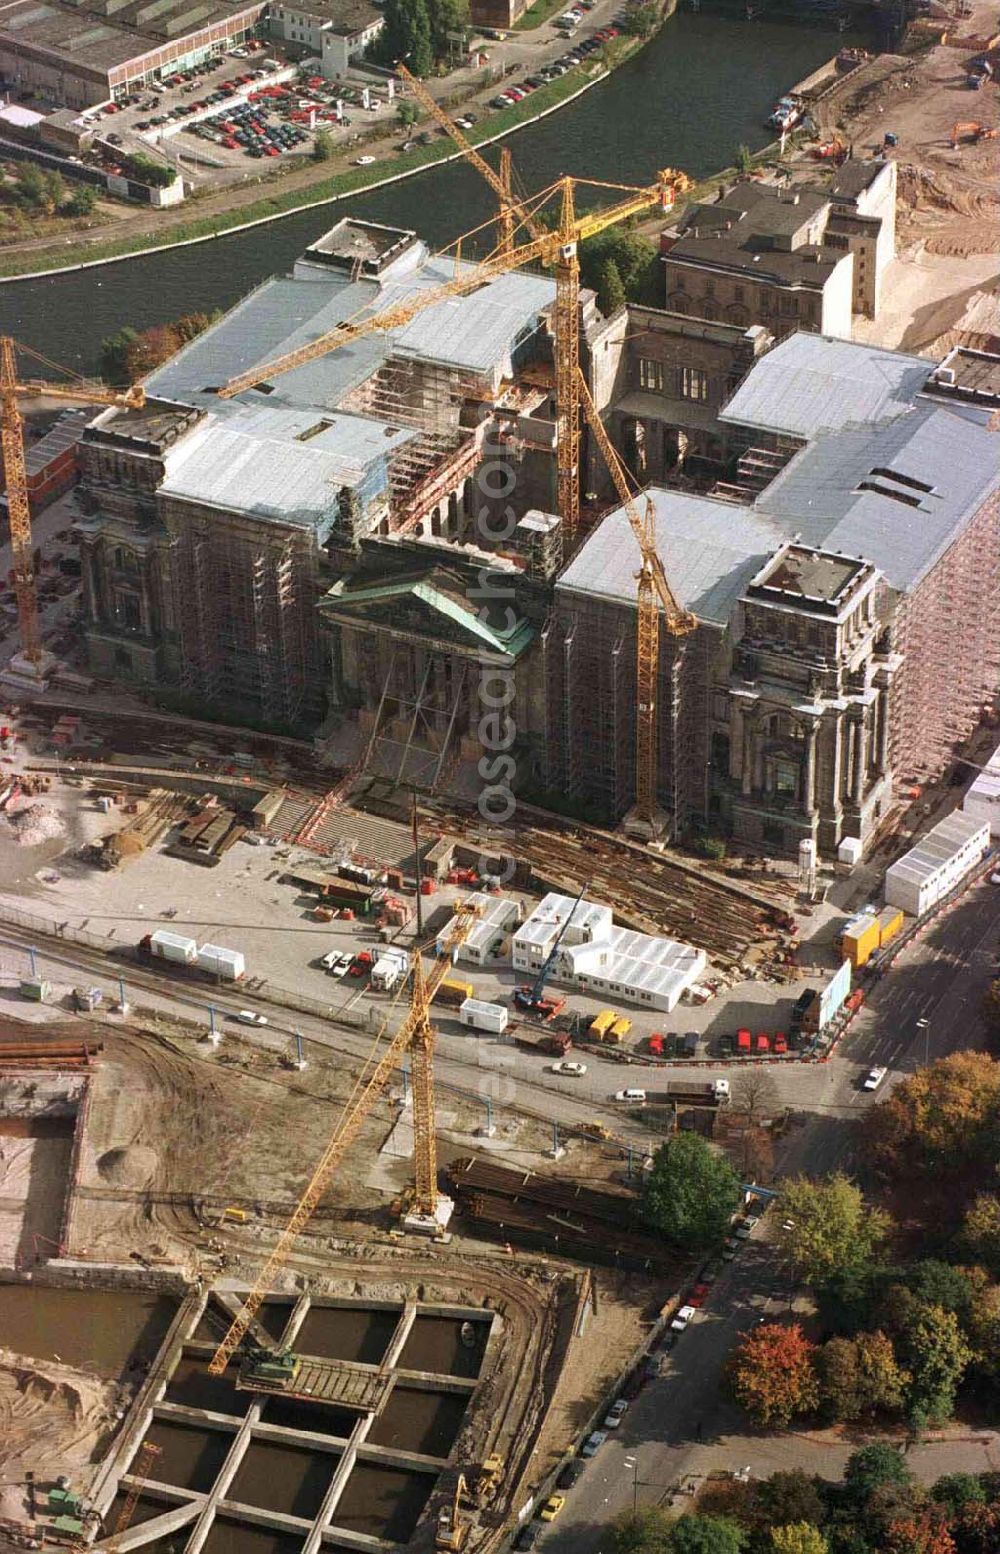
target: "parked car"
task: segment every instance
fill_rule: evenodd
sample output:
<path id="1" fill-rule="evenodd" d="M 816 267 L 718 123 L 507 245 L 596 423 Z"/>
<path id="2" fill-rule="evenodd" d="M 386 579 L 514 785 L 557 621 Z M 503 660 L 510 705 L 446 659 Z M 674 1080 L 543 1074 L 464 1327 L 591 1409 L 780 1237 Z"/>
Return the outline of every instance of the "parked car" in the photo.
<path id="1" fill-rule="evenodd" d="M 539 1513 L 541 1521 L 552 1522 L 559 1516 L 566 1503 L 566 1495 L 555 1493 L 549 1497 Z"/>
<path id="2" fill-rule="evenodd" d="M 253 1011 L 245 1010 L 239 1010 L 234 1017 L 238 1022 L 250 1026 L 261 1027 L 268 1025 L 268 1018 L 264 1015 Z"/>
<path id="3" fill-rule="evenodd" d="M 560 1061 L 551 1065 L 551 1072 L 555 1074 L 576 1077 L 583 1077 L 587 1072 L 587 1065 L 583 1063 L 574 1061 Z"/>
<path id="4" fill-rule="evenodd" d="M 775 1054 L 787 1054 L 788 1050 L 788 1042 L 786 1034 L 780 1031 L 775 1034 L 773 1045 L 773 1050 Z"/>
<path id="5" fill-rule="evenodd" d="M 581 1449 L 581 1457 L 586 1458 L 594 1457 L 607 1439 L 607 1432 L 603 1430 L 596 1430 L 588 1436 Z"/>
<path id="6" fill-rule="evenodd" d="M 686 1303 L 677 1311 L 670 1324 L 672 1330 L 676 1332 L 684 1332 L 696 1313 L 696 1307 Z"/>
<path id="7" fill-rule="evenodd" d="M 863 1089 L 866 1091 L 873 1091 L 879 1088 L 887 1075 L 888 1069 L 882 1066 L 875 1066 L 869 1070 L 863 1082 Z"/>
<path id="8" fill-rule="evenodd" d="M 563 1467 L 556 1480 L 557 1488 L 562 1489 L 572 1488 L 579 1480 L 585 1472 L 585 1465 L 579 1458 L 574 1458 Z"/>
<path id="9" fill-rule="evenodd" d="M 695 1285 L 688 1295 L 688 1304 L 696 1308 L 700 1308 L 704 1303 L 710 1292 L 710 1285 L 703 1280 Z"/>
<path id="10" fill-rule="evenodd" d="M 370 970 L 373 958 L 371 952 L 364 950 L 354 956 L 349 967 L 349 975 L 356 978 L 360 978 Z"/>
<path id="11" fill-rule="evenodd" d="M 613 1098 L 616 1102 L 625 1103 L 644 1103 L 646 1100 L 646 1093 L 645 1089 L 629 1088 L 620 1090 L 614 1093 Z"/>
<path id="12" fill-rule="evenodd" d="M 373 165 L 376 161 L 375 156 L 365 155 L 354 158 L 354 165 L 363 166 Z"/>
<path id="13" fill-rule="evenodd" d="M 538 1525 L 530 1523 L 522 1528 L 518 1534 L 513 1546 L 515 1550 L 522 1551 L 534 1549 L 537 1543 L 541 1530 Z"/>
<path id="14" fill-rule="evenodd" d="M 617 1429 L 628 1410 L 628 1401 L 620 1396 L 613 1404 L 603 1422 L 604 1429 L 608 1430 Z"/>

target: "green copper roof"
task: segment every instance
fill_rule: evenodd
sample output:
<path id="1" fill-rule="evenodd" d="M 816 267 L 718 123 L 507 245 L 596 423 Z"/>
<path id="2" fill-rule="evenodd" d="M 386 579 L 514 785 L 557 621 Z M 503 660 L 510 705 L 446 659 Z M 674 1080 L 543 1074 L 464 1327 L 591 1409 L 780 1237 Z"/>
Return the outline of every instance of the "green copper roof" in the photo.
<path id="1" fill-rule="evenodd" d="M 456 624 L 481 643 L 484 650 L 517 660 L 535 637 L 534 627 L 521 616 L 511 632 L 501 632 L 488 625 L 481 617 L 478 611 L 426 580 L 416 581 L 411 579 L 347 589 L 344 580 L 339 581 L 327 592 L 326 600 L 342 609 L 407 596 L 423 602 L 433 611 Z"/>

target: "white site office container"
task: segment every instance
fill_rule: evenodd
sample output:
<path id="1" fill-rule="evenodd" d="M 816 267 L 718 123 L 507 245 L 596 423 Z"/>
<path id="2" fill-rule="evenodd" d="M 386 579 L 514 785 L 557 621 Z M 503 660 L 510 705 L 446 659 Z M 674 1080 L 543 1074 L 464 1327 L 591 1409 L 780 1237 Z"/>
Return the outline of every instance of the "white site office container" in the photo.
<path id="1" fill-rule="evenodd" d="M 166 930 L 158 929 L 150 935 L 150 949 L 154 956 L 173 962 L 191 964 L 197 960 L 197 944 L 194 939 Z"/>
<path id="2" fill-rule="evenodd" d="M 509 1011 L 505 1006 L 472 998 L 466 998 L 459 1008 L 459 1018 L 464 1025 L 475 1029 L 487 1031 L 494 1034 L 502 1034 L 506 1029 L 509 1018 Z"/>
<path id="3" fill-rule="evenodd" d="M 860 838 L 848 836 L 842 839 L 838 846 L 837 858 L 839 863 L 848 867 L 854 867 L 861 861 L 863 847 Z"/>
<path id="4" fill-rule="evenodd" d="M 990 847 L 990 824 L 956 811 L 944 819 L 918 840 L 913 848 L 888 869 L 886 876 L 886 902 L 918 918 L 930 910 L 957 885 L 962 878 L 983 859 Z"/>
<path id="5" fill-rule="evenodd" d="M 381 951 L 373 966 L 370 977 L 370 985 L 377 990 L 392 991 L 408 970 L 409 958 L 406 952 L 401 950 Z"/>
<path id="6" fill-rule="evenodd" d="M 203 944 L 197 952 L 197 963 L 200 968 L 227 980 L 237 980 L 244 976 L 245 963 L 243 953 L 217 945 Z"/>
<path id="7" fill-rule="evenodd" d="M 991 835 L 994 840 L 1000 838 L 1000 747 L 986 764 L 987 769 L 979 773 L 971 785 L 963 801 L 962 810 L 965 815 L 975 820 L 989 822 Z"/>

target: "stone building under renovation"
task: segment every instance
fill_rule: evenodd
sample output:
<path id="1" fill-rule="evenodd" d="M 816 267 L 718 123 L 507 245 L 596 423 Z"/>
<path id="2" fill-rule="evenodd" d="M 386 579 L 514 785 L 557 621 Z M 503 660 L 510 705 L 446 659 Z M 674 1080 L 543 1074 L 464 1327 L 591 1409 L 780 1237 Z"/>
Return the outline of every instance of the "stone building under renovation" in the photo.
<path id="1" fill-rule="evenodd" d="M 555 512 L 555 432 L 550 321 L 555 285 L 545 276 L 516 272 L 421 309 L 420 293 L 455 274 L 454 261 L 432 258 L 412 233 L 346 220 L 149 378 L 145 410 L 100 413 L 81 441 L 82 545 L 89 653 L 96 672 L 141 681 L 193 708 L 309 733 L 331 767 L 431 790 L 479 791 L 488 698 L 499 686 L 516 782 L 616 824 L 635 802 L 637 542 L 593 446 L 584 451 L 582 537 L 565 536 Z M 894 784 L 935 775 L 995 696 L 1000 665 L 1000 531 L 997 438 L 987 425 L 1000 400 L 996 358 L 957 351 L 943 364 L 809 333 L 789 335 L 637 307 L 602 320 L 589 293 L 582 302 L 582 357 L 599 413 L 654 510 L 657 547 L 672 589 L 698 626 L 681 639 L 661 632 L 657 796 L 676 834 L 705 824 L 780 853 L 810 837 L 827 853 L 846 835 L 869 841 L 891 806 Z M 403 309 L 393 326 L 256 380 L 257 367 L 390 304 Z M 256 379 L 230 398 L 218 390 L 248 370 Z"/>

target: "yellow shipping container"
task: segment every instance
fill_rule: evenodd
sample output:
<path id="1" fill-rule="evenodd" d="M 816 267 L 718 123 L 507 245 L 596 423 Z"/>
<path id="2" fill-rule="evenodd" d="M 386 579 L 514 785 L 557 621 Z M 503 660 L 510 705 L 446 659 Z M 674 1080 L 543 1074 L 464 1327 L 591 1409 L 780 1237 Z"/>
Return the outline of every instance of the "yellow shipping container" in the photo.
<path id="1" fill-rule="evenodd" d="M 842 936 L 841 945 L 842 953 L 856 969 L 866 964 L 871 955 L 880 945 L 880 933 L 878 919 L 873 916 L 858 919 L 849 931 Z"/>
<path id="2" fill-rule="evenodd" d="M 902 910 L 894 907 L 887 906 L 879 913 L 877 918 L 880 934 L 880 946 L 884 946 L 899 932 L 903 925 L 904 917 Z"/>
<path id="3" fill-rule="evenodd" d="M 614 1011 L 605 1009 L 599 1012 L 589 1025 L 589 1034 L 599 1040 L 604 1040 L 617 1018 Z"/>

